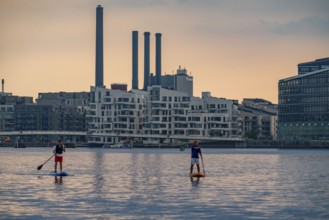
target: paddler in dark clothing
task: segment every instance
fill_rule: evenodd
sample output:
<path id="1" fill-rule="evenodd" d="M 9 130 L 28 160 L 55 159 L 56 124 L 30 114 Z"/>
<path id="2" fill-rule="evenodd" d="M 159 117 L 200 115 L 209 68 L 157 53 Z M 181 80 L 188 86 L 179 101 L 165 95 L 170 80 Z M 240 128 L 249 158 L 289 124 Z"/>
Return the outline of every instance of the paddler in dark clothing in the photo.
<path id="1" fill-rule="evenodd" d="M 190 174 L 194 173 L 193 172 L 194 164 L 198 165 L 197 166 L 197 170 L 199 174 L 200 173 L 199 158 L 199 153 L 202 159 L 201 147 L 200 149 L 199 142 L 196 140 L 195 140 L 192 145 L 191 148 L 191 161 Z"/>

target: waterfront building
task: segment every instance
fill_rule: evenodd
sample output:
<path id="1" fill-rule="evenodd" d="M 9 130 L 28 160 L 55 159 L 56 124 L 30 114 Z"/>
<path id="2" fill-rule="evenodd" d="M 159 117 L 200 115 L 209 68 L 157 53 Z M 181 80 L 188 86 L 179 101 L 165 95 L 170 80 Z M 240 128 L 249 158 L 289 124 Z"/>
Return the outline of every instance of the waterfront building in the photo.
<path id="1" fill-rule="evenodd" d="M 188 93 L 161 88 L 160 86 L 148 87 L 148 99 L 146 109 L 146 113 L 144 126 L 145 134 L 162 135 L 167 135 L 169 140 L 163 140 L 163 142 L 170 142 L 170 135 L 176 135 L 202 137 L 206 136 L 237 137 L 239 132 L 237 121 L 238 112 L 234 108 L 233 101 L 220 98 L 212 97 L 209 92 L 205 92 L 202 94 L 202 98 L 195 97 L 191 97 Z M 158 143 L 158 139 L 147 140 L 152 143 Z"/>
<path id="2" fill-rule="evenodd" d="M 232 100 L 228 100 L 223 98 L 212 97 L 210 92 L 202 92 L 202 98 L 194 97 L 191 98 L 191 103 L 188 120 L 189 124 L 188 131 L 188 135 L 193 135 L 213 137 L 213 136 L 231 138 L 235 137 L 239 137 L 241 132 L 238 123 L 238 113 L 237 109 Z"/>
<path id="3" fill-rule="evenodd" d="M 149 86 L 147 91 L 133 90 L 129 92 L 107 89 L 103 87 L 91 87 L 91 92 L 92 96 L 87 115 L 89 127 L 87 132 L 90 134 L 89 143 L 92 145 L 98 145 L 120 143 L 128 141 L 125 137 L 120 138 L 120 134 L 133 134 L 154 135 L 154 138 L 143 138 L 143 144 L 171 143 L 171 135 L 180 136 L 208 137 L 215 136 L 230 138 L 231 137 L 239 137 L 241 132 L 238 123 L 238 112 L 234 105 L 232 100 L 212 97 L 209 92 L 202 93 L 202 98 L 192 97 L 187 93 L 163 88 L 160 86 Z M 103 136 L 100 134 L 115 134 L 115 137 L 109 137 Z M 167 139 L 158 139 L 157 135 L 167 136 Z"/>
<path id="4" fill-rule="evenodd" d="M 12 93 L 5 93 L 4 90 L 1 94 L 0 99 L 0 131 L 14 131 L 15 129 L 15 106 L 18 105 L 30 104 L 33 103 L 33 97 L 15 96 L 12 95 Z"/>
<path id="5" fill-rule="evenodd" d="M 113 90 L 102 87 L 91 87 L 91 100 L 87 111 L 88 129 L 88 134 L 105 134 L 109 133 L 116 134 L 116 137 L 90 136 L 88 142 L 91 144 L 98 145 L 118 143 L 126 141 L 126 139 L 120 137 L 120 134 L 139 134 L 143 132 L 143 128 L 144 116 L 143 112 L 146 104 L 145 96 L 147 92 L 143 91 L 133 90 L 133 92 L 129 92 L 118 90 Z"/>
<path id="6" fill-rule="evenodd" d="M 217 136 L 229 138 L 236 137 L 241 137 L 241 129 L 239 125 L 239 112 L 236 105 L 235 105 L 233 100 L 229 100 L 222 98 L 212 97 L 210 92 L 202 92 L 202 99 L 204 103 L 204 109 L 200 110 L 196 110 L 197 106 L 196 105 L 194 109 L 195 113 L 199 113 L 203 116 L 204 126 L 204 131 L 200 134 L 208 136 Z"/>
<path id="7" fill-rule="evenodd" d="M 144 126 L 145 134 L 156 135 L 167 135 L 168 137 L 171 135 L 186 135 L 188 126 L 187 121 L 188 113 L 190 105 L 190 96 L 186 93 L 165 89 L 160 86 L 153 86 L 148 88 L 147 99 L 147 103 L 145 111 L 145 119 Z M 159 140 L 155 138 L 153 139 L 148 139 L 146 143 L 157 143 Z"/>
<path id="8" fill-rule="evenodd" d="M 86 121 L 85 112 L 84 108 L 78 106 L 62 105 L 51 105 L 29 104 L 23 105 L 15 105 L 15 130 L 18 131 L 87 131 L 87 126 Z M 46 142 L 54 142 L 59 138 L 65 141 L 73 141 L 69 139 L 72 137 L 61 137 L 49 135 L 40 135 L 38 136 L 30 136 L 20 137 L 20 141 L 27 142 L 37 141 Z M 75 137 L 75 141 L 79 141 L 85 137 Z"/>
<path id="9" fill-rule="evenodd" d="M 62 92 L 46 93 L 38 93 L 38 98 L 36 99 L 36 103 L 40 105 L 52 105 L 81 106 L 86 106 L 89 104 L 90 98 L 90 92 L 66 92 L 60 91 Z"/>
<path id="10" fill-rule="evenodd" d="M 242 121 L 242 134 L 244 138 L 249 139 L 262 139 L 268 140 L 277 139 L 277 130 L 278 110 L 276 105 L 266 100 L 262 99 L 254 98 L 256 99 L 243 99 L 242 103 L 238 107 Z"/>
<path id="11" fill-rule="evenodd" d="M 329 58 L 323 58 L 311 62 L 303 63 L 298 65 L 298 75 L 279 80 L 279 104 L 278 108 L 279 112 L 278 117 L 278 135 L 280 139 L 285 140 L 329 140 L 329 62 Z"/>
<path id="12" fill-rule="evenodd" d="M 14 105 L 12 105 L 0 104 L 0 131 L 14 131 L 15 129 L 15 118 Z"/>

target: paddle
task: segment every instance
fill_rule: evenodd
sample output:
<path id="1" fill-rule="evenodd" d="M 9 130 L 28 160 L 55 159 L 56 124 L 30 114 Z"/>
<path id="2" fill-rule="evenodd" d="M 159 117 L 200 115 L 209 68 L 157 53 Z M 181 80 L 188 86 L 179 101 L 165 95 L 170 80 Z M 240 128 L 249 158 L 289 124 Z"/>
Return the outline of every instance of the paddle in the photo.
<path id="1" fill-rule="evenodd" d="M 203 168 L 204 176 L 206 176 L 204 167 L 203 156 L 201 154 L 201 159 Z"/>
<path id="2" fill-rule="evenodd" d="M 37 170 L 41 170 L 44 164 L 46 164 L 49 160 L 55 156 L 56 155 L 52 155 L 50 158 L 41 165 L 37 167 Z"/>

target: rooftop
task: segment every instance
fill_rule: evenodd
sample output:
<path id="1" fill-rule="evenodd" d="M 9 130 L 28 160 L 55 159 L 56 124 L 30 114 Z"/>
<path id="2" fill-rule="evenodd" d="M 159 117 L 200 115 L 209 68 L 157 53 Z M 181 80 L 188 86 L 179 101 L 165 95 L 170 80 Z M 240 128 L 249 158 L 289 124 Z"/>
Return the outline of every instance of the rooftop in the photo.
<path id="1" fill-rule="evenodd" d="M 328 65 L 329 67 L 329 57 L 325 58 L 317 59 L 314 61 L 312 61 L 298 64 L 298 66 L 319 66 Z"/>

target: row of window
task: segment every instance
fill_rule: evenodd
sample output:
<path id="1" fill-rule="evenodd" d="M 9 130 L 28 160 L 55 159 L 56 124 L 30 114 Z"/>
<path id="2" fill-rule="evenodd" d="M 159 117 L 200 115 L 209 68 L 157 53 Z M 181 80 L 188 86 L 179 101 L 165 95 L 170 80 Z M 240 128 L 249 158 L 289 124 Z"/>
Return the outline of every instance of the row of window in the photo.
<path id="1" fill-rule="evenodd" d="M 295 87 L 279 88 L 279 95 L 291 95 L 308 94 L 319 94 L 323 93 L 328 94 L 329 92 L 329 84 L 325 84 L 321 85 L 308 87 L 304 86 L 305 87 Z"/>
<path id="2" fill-rule="evenodd" d="M 307 103 L 325 103 L 329 104 L 329 95 L 320 95 L 318 96 L 295 96 L 279 97 L 279 104 L 283 105 L 284 104 L 290 104 Z"/>
<path id="3" fill-rule="evenodd" d="M 279 115 L 278 121 L 280 122 L 278 123 L 293 122 L 329 122 L 329 115 L 325 113 L 319 114 L 305 114 L 301 113 L 303 114 L 284 115 Z"/>
<path id="4" fill-rule="evenodd" d="M 300 85 L 318 84 L 325 83 L 329 83 L 329 71 L 324 71 L 326 72 L 315 74 L 317 75 L 311 75 L 306 77 L 298 78 L 290 80 L 281 81 L 279 82 L 279 86 L 283 86 Z"/>
<path id="5" fill-rule="evenodd" d="M 324 104 L 326 105 L 301 105 L 283 106 L 279 106 L 279 115 L 281 115 L 285 113 L 314 113 L 321 112 L 328 113 L 329 111 L 329 104 Z"/>

